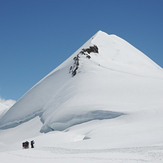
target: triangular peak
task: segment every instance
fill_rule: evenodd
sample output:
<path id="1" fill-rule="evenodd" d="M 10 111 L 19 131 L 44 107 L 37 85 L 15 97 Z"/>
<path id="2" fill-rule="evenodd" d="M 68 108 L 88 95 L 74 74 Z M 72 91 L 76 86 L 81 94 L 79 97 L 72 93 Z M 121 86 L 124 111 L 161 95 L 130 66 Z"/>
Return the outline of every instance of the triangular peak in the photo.
<path id="1" fill-rule="evenodd" d="M 91 38 L 94 39 L 98 37 L 104 37 L 108 36 L 108 34 L 100 30 Z"/>

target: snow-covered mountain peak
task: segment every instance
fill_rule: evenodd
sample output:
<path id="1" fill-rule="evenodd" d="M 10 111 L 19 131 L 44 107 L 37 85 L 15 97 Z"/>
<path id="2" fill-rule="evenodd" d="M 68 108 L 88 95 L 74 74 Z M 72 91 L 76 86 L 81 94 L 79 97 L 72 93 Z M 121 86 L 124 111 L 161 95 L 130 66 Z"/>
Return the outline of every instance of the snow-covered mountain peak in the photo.
<path id="1" fill-rule="evenodd" d="M 146 56 L 124 40 L 115 35 L 109 35 L 101 31 L 100 30 L 64 62 L 46 76 L 35 85 L 17 102 L 8 111 L 8 107 L 12 101 L 0 99 L 0 154 L 1 162 L 31 162 L 82 162 L 123 162 L 159 162 L 163 160 L 163 148 L 162 144 L 163 130 L 163 103 L 162 99 L 163 95 L 163 70 Z M 30 149 L 20 150 L 22 142 L 35 140 L 35 148 Z"/>
<path id="2" fill-rule="evenodd" d="M 30 120 L 37 116 L 41 118 L 42 125 L 41 132 L 48 132 L 54 130 L 63 130 L 78 124 L 96 120 L 107 120 L 133 113 L 133 112 L 143 110 L 144 108 L 148 108 L 160 102 L 162 95 L 162 85 L 163 73 L 162 69 L 145 55 L 130 44 L 124 40 L 115 35 L 109 35 L 101 31 L 99 31 L 65 61 L 40 81 L 25 94 L 0 120 L 0 128 L 6 128 L 13 127 Z"/>
<path id="3" fill-rule="evenodd" d="M 70 71 L 75 73 L 76 74 L 79 69 L 80 65 L 88 62 L 88 60 L 83 61 L 85 60 L 79 58 L 85 58 L 90 59 L 90 63 L 94 62 L 94 64 L 97 64 L 103 67 L 109 69 L 113 69 L 111 70 L 127 73 L 131 73 L 137 75 L 147 76 L 152 77 L 161 77 L 162 79 L 162 69 L 149 58 L 133 46 L 121 38 L 115 35 L 108 35 L 107 33 L 100 31 L 99 31 L 80 48 L 71 56 L 75 57 L 70 60 L 74 60 L 74 65 L 71 65 L 71 68 L 75 71 Z M 93 48 L 95 47 L 96 49 Z"/>
<path id="4" fill-rule="evenodd" d="M 160 67 L 144 54 L 129 43 L 121 38 L 113 34 L 109 35 L 106 33 L 100 30 L 93 36 L 84 44 L 73 54 L 64 62 L 48 75 L 49 75 L 55 71 L 67 67 L 68 71 L 72 76 L 76 75 L 78 71 L 83 71 L 85 70 L 80 68 L 86 63 L 86 64 L 90 62 L 90 64 L 95 63 L 93 64 L 99 65 L 103 66 L 102 67 L 116 71 L 127 73 L 131 73 L 137 75 L 153 77 L 158 77 L 162 78 L 162 68 Z M 96 47 L 97 51 L 94 49 L 93 51 L 93 47 Z M 86 67 L 87 71 L 89 70 L 88 66 L 87 68 Z"/>
<path id="5" fill-rule="evenodd" d="M 129 43 L 123 39 L 115 35 L 109 35 L 105 33 L 100 31 L 98 33 L 93 41 L 94 44 L 98 44 L 101 48 L 101 53 L 109 58 L 114 61 L 120 63 L 129 64 L 132 66 L 137 66 L 142 65 L 150 67 L 159 67 L 155 63 L 144 54 Z M 107 51 L 104 51 L 105 50 Z"/>

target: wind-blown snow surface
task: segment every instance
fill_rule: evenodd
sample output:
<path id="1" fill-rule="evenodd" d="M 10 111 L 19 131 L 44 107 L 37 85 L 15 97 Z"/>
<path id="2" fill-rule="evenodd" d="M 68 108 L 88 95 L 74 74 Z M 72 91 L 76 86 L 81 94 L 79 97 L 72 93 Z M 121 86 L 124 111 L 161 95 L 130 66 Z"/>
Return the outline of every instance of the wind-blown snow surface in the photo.
<path id="1" fill-rule="evenodd" d="M 14 142 L 18 142 L 12 148 L 18 150 L 7 154 L 3 152 L 0 156 L 10 158 L 19 159 L 27 157 L 30 161 L 37 162 L 44 162 L 44 160 L 53 162 L 55 159 L 59 162 L 75 161 L 84 162 L 129 162 L 156 162 L 163 161 L 163 118 L 163 103 L 162 99 L 163 95 L 163 70 L 145 55 L 124 40 L 114 35 L 108 35 L 100 30 L 91 38 L 69 58 L 39 82 L 24 95 L 0 120 L 0 136 L 2 151 L 9 150 L 5 144 L 10 144 Z M 26 139 L 35 139 L 36 143 L 36 149 L 32 151 L 28 150 L 20 151 L 20 142 Z M 160 155 L 156 158 L 158 151 Z"/>

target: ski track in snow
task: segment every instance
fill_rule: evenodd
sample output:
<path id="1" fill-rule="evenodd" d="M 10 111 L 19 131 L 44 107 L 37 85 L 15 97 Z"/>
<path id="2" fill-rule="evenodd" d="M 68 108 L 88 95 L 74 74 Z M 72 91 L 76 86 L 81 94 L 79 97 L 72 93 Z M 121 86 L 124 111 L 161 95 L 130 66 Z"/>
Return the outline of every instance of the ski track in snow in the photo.
<path id="1" fill-rule="evenodd" d="M 42 163 L 48 161 L 48 162 L 55 161 L 65 163 L 68 161 L 73 162 L 77 161 L 78 162 L 96 162 L 127 163 L 159 163 L 163 162 L 163 146 L 149 146 L 147 147 L 142 147 L 124 148 L 104 149 L 71 149 L 52 147 L 42 147 L 34 149 L 25 149 L 21 151 L 14 151 L 6 152 L 6 153 L 8 157 L 5 163 L 7 163 L 8 159 L 9 158 L 13 157 L 11 158 L 19 160 L 24 160 L 23 162 L 29 161 L 32 163 L 38 162 Z M 3 163 L 3 153 L 4 152 L 0 153 L 0 157 Z M 2 158 L 1 156 L 2 153 Z"/>
<path id="2" fill-rule="evenodd" d="M 111 68 L 110 68 L 106 66 L 101 65 L 98 63 L 92 60 L 89 61 L 92 62 L 92 63 L 101 67 L 105 69 L 107 69 L 111 71 L 117 72 L 118 73 L 122 73 L 126 74 L 140 77 L 145 78 L 150 78 L 154 79 L 163 80 L 163 78 L 159 77 L 151 76 L 143 74 L 144 75 L 138 74 L 134 73 L 136 74 L 129 72 L 120 70 L 116 69 L 118 70 Z"/>

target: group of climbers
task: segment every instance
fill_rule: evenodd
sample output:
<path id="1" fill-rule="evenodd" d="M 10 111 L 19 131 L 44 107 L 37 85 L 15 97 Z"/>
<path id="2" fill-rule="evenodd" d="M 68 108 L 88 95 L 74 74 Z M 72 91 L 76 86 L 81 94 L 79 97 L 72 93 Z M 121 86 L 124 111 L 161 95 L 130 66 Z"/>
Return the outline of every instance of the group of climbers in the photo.
<path id="1" fill-rule="evenodd" d="M 29 148 L 29 142 L 27 141 L 22 143 L 22 147 L 25 149 Z M 33 139 L 30 143 L 32 149 L 33 147 L 34 149 L 34 143 L 35 143 Z"/>

